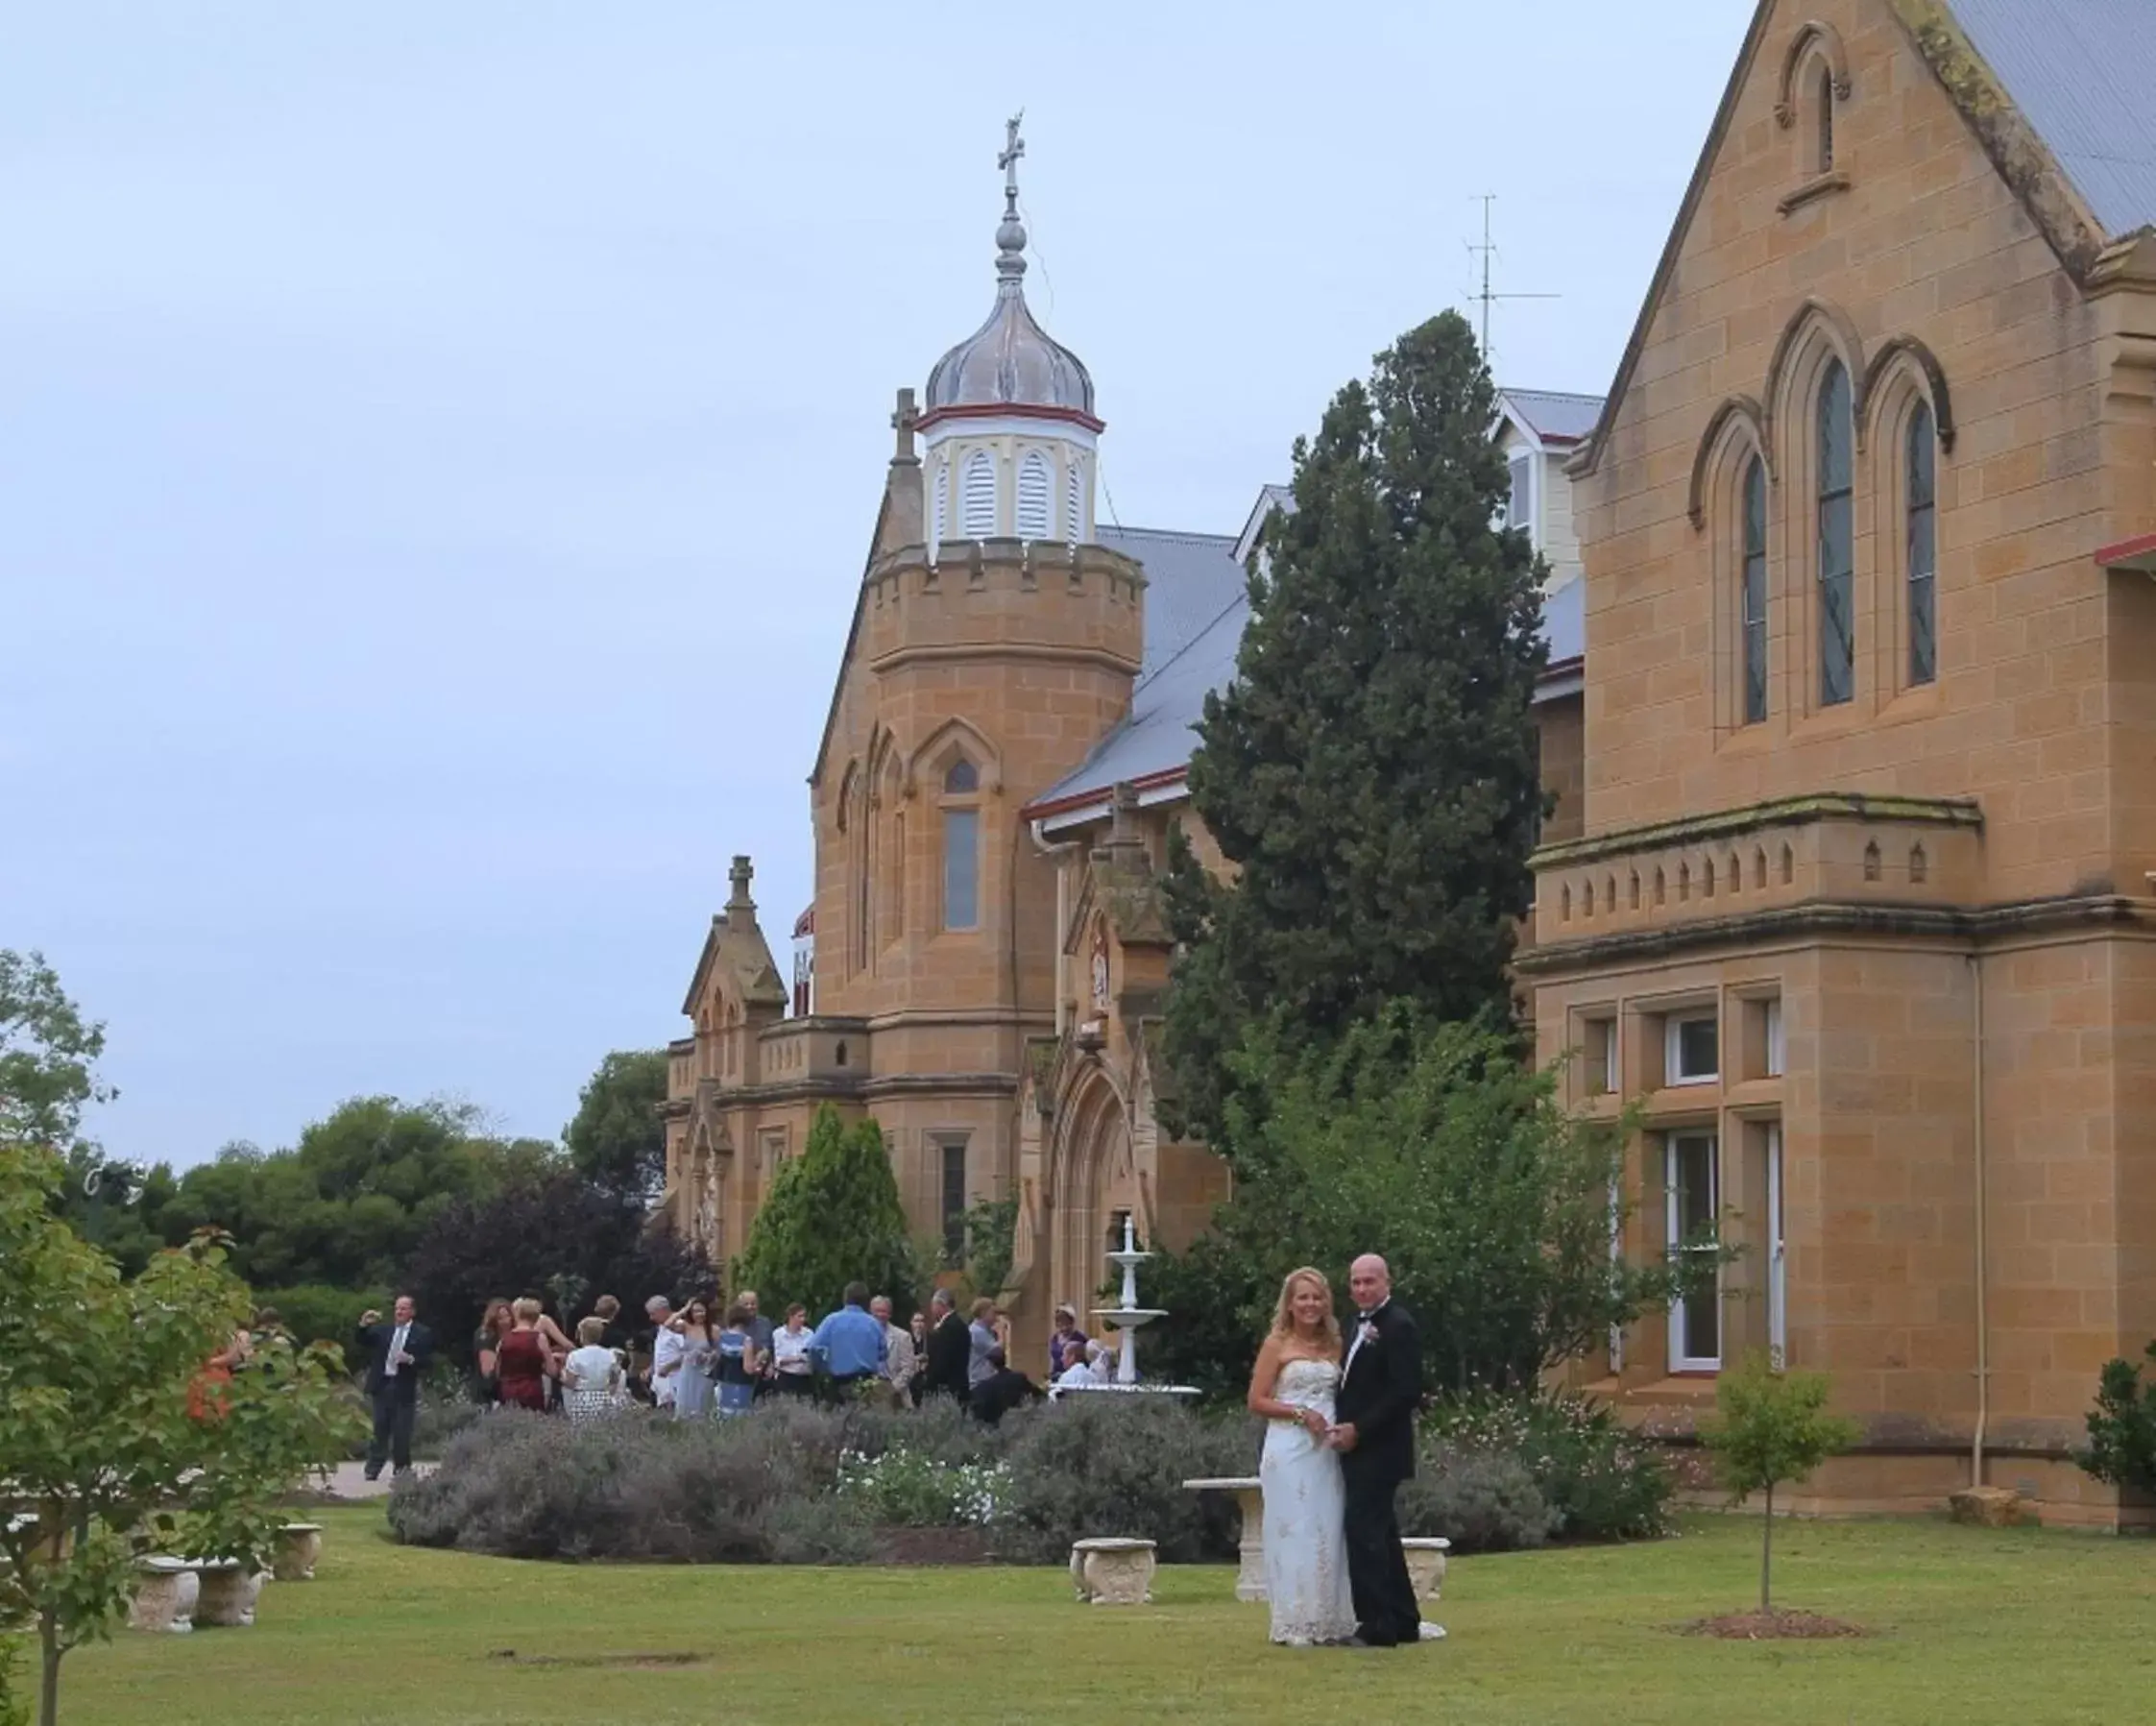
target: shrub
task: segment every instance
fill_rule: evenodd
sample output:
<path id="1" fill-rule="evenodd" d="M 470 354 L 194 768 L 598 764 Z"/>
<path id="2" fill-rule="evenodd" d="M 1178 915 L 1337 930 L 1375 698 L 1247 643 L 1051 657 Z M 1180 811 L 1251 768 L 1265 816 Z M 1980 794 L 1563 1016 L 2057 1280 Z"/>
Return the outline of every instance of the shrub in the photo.
<path id="1" fill-rule="evenodd" d="M 1674 1483 L 1660 1446 L 1623 1425 L 1609 1409 L 1573 1396 L 1474 1398 L 1439 1406 L 1425 1422 L 1425 1431 L 1441 1454 L 1449 1449 L 1517 1460 L 1555 1519 L 1549 1538 L 1598 1540 L 1651 1538 L 1667 1534 Z"/>
<path id="2" fill-rule="evenodd" d="M 2144 1381 L 2141 1366 L 2120 1357 L 2102 1367 L 2095 1409 L 2085 1417 L 2090 1446 L 2074 1455 L 2078 1465 L 2095 1478 L 2120 1487 L 2156 1494 L 2156 1382 Z M 2145 1349 L 2148 1360 L 2156 1361 L 2156 1341 Z"/>
<path id="3" fill-rule="evenodd" d="M 877 1525 L 912 1527 L 983 1526 L 1001 1519 L 1008 1507 L 1009 1471 L 1005 1463 L 944 1462 L 907 1447 L 894 1446 L 876 1457 L 856 1450 L 842 1453 L 837 1481 L 838 1495 L 855 1501 L 862 1515 Z"/>
<path id="4" fill-rule="evenodd" d="M 1075 1540 L 1124 1535 L 1154 1540 L 1161 1562 L 1185 1563 L 1235 1555 L 1235 1516 L 1219 1495 L 1196 1495 L 1181 1486 L 1186 1478 L 1249 1474 L 1257 1446 L 1247 1420 L 1207 1421 L 1165 1397 L 1076 1397 L 1006 1416 L 1010 1482 L 1007 1518 L 994 1532 L 999 1553 L 1047 1563 L 1064 1559 Z"/>
<path id="5" fill-rule="evenodd" d="M 1425 1442 L 1418 1457 L 1417 1476 L 1401 1488 L 1397 1503 L 1402 1532 L 1410 1537 L 1449 1539 L 1456 1553 L 1533 1549 L 1547 1544 L 1562 1524 L 1562 1515 L 1548 1503 L 1522 1459 L 1510 1454 Z"/>

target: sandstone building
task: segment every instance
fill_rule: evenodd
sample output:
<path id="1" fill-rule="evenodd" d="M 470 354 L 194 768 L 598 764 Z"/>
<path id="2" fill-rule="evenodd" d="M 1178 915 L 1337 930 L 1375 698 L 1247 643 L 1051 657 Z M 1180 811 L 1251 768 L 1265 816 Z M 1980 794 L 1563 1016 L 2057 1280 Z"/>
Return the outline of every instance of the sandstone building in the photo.
<path id="1" fill-rule="evenodd" d="M 1230 677 L 1247 612 L 1244 566 L 1266 512 L 1292 504 L 1284 488 L 1265 487 L 1244 537 L 1123 528 L 1095 520 L 1095 462 L 1102 424 L 1087 369 L 1038 328 L 1023 296 L 1025 232 L 1016 215 L 1013 139 L 991 316 L 898 401 L 895 444 L 859 598 L 811 780 L 817 863 L 814 905 L 794 924 L 790 979 L 782 975 L 751 898 L 748 859 L 735 860 L 732 898 L 712 925 L 683 1006 L 693 1031 L 670 1046 L 668 1201 L 678 1221 L 721 1259 L 739 1251 L 776 1164 L 800 1150 L 815 1107 L 828 1101 L 882 1123 L 916 1237 L 947 1237 L 976 1199 L 1016 1199 L 1019 1219 L 1009 1303 L 1021 1341 L 1044 1340 L 1056 1302 L 1093 1303 L 1126 1214 L 1147 1242 L 1187 1243 L 1225 1191 L 1224 1169 L 1202 1146 L 1173 1142 L 1155 1120 L 1156 1037 L 1170 953 L 1154 885 L 1172 817 L 1186 816 L 1183 777 L 1204 694 Z M 1569 485 L 1561 463 L 1593 425 L 1594 400 L 1520 392 L 1494 431 L 1536 464 L 1519 494 L 1569 542 Z M 1576 580 L 1551 599 L 1551 706 L 1563 736 L 1556 760 L 1578 761 L 1580 590 Z"/>
<path id="2" fill-rule="evenodd" d="M 1573 1096 L 1590 1109 L 1643 1099 L 1629 1252 L 1668 1252 L 1718 1218 L 1744 1249 L 1720 1290 L 1613 1341 L 1602 1385 L 1639 1415 L 1682 1427 L 1740 1350 L 1763 1347 L 1833 1374 L 1839 1402 L 1867 1424 L 1866 1447 L 1817 1476 L 1816 1495 L 1841 1507 L 1926 1505 L 1976 1475 L 2043 1499 L 2055 1519 L 2107 1519 L 2110 1500 L 2067 1463 L 2102 1362 L 2156 1337 L 2156 601 L 2146 533 L 2156 525 L 2156 8 L 2119 0 L 1770 0 L 1759 7 L 1595 432 L 1571 463 L 1587 595 L 1582 829 L 1538 855 L 1535 946 L 1521 960 L 1546 1057 L 1572 1051 Z"/>
<path id="3" fill-rule="evenodd" d="M 1829 1371 L 1865 1444 L 1814 1477 L 1814 1502 L 1845 1508 L 1923 1506 L 1974 1478 L 2028 1492 L 2053 1519 L 2109 1520 L 2118 1507 L 2067 1461 L 2101 1363 L 2156 1338 L 2156 9 L 2139 0 L 1761 0 L 1606 402 L 1507 390 L 1495 434 L 1514 463 L 1514 509 L 1549 556 L 1551 664 L 1538 708 L 1548 816 L 1520 977 L 1541 1048 L 1584 1110 L 1638 1106 L 1623 1252 L 1659 1255 L 1713 1228 L 1742 1250 L 1713 1292 L 1617 1337 L 1580 1375 L 1637 1419 L 1682 1431 L 1746 1349 Z M 1204 693 L 1229 677 L 1244 620 L 1243 561 L 1282 491 L 1266 487 L 1242 537 L 1123 530 L 1095 522 L 1093 381 L 1030 317 L 1014 199 L 1000 232 L 996 310 L 901 403 L 881 510 L 813 776 L 816 901 L 797 932 L 793 998 L 756 922 L 744 863 L 694 972 L 667 1109 L 671 1203 L 716 1252 L 738 1251 L 765 1182 L 824 1098 L 882 1121 L 916 1230 L 933 1235 L 977 1195 L 1019 1201 L 1015 1317 L 1030 1347 L 1056 1301 L 1087 1301 L 1122 1213 L 1151 1241 L 1187 1238 L 1223 1188 L 1218 1164 L 1156 1126 L 1156 1031 L 1169 957 L 1153 886 Z"/>

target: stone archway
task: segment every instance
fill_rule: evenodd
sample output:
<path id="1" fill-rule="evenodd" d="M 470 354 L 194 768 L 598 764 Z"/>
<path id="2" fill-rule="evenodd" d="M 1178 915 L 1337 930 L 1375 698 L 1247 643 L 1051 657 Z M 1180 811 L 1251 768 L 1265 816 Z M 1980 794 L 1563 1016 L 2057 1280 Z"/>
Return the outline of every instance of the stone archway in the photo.
<path id="1" fill-rule="evenodd" d="M 1054 1301 L 1090 1309 L 1106 1274 L 1107 1228 L 1118 1210 L 1138 1210 L 1138 1194 L 1129 1127 L 1124 1098 L 1101 1068 L 1085 1076 L 1057 1113 L 1050 1285 Z"/>

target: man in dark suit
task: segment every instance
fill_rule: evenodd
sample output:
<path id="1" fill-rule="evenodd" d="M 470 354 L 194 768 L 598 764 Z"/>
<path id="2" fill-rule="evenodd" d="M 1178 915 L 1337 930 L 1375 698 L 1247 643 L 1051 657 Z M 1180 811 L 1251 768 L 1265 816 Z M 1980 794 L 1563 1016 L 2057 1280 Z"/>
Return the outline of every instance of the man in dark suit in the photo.
<path id="1" fill-rule="evenodd" d="M 924 1381 L 927 1394 L 943 1394 L 969 1405 L 971 1393 L 970 1374 L 971 1339 L 968 1324 L 957 1312 L 949 1291 L 937 1288 L 932 1299 L 930 1334 L 927 1347 L 928 1362 Z"/>
<path id="2" fill-rule="evenodd" d="M 420 1381 L 434 1349 L 430 1328 L 417 1322 L 415 1301 L 408 1295 L 396 1298 L 391 1322 L 382 1324 L 378 1310 L 362 1313 L 356 1340 L 368 1362 L 364 1388 L 374 1409 L 374 1425 L 364 1473 L 369 1481 L 377 1479 L 386 1460 L 393 1460 L 397 1475 L 405 1475 L 411 1468 L 410 1449 Z"/>
<path id="3" fill-rule="evenodd" d="M 1358 1641 L 1372 1646 L 1392 1646 L 1422 1641 L 1426 1635 L 1402 1550 L 1394 1499 L 1398 1486 L 1415 1472 L 1415 1417 L 1421 1398 L 1421 1344 L 1412 1314 L 1391 1299 L 1390 1271 L 1382 1258 L 1370 1253 L 1356 1259 L 1350 1269 L 1349 1291 L 1359 1312 L 1336 1405 L 1331 1443 L 1340 1451 L 1344 1488 L 1344 1532 L 1352 1602 L 1358 1624 Z"/>

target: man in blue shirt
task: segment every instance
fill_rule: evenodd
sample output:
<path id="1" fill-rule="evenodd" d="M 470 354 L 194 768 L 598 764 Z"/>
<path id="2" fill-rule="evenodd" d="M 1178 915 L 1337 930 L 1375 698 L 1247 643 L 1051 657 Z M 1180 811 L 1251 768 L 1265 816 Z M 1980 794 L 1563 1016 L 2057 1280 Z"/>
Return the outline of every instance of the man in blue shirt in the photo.
<path id="1" fill-rule="evenodd" d="M 864 1284 L 856 1281 L 845 1288 L 842 1307 L 823 1318 L 811 1339 L 809 1351 L 824 1372 L 835 1393 L 882 1376 L 887 1357 L 887 1343 L 883 1325 L 867 1312 L 868 1291 Z"/>

